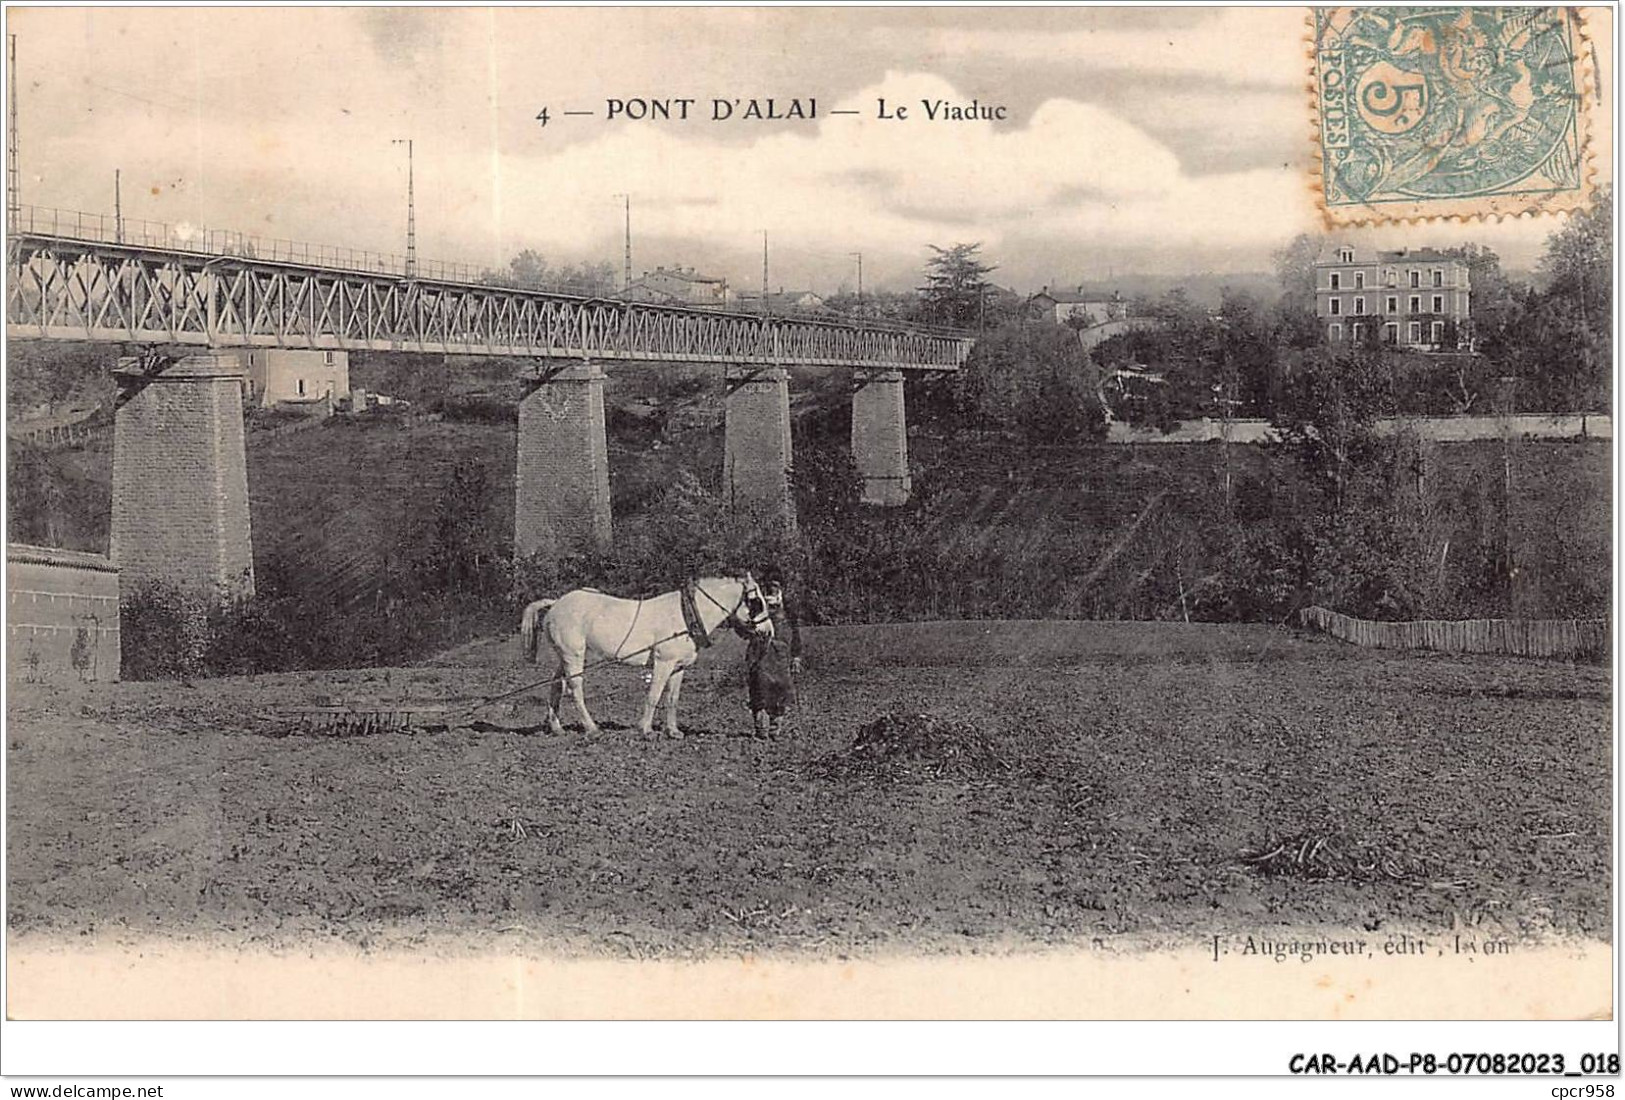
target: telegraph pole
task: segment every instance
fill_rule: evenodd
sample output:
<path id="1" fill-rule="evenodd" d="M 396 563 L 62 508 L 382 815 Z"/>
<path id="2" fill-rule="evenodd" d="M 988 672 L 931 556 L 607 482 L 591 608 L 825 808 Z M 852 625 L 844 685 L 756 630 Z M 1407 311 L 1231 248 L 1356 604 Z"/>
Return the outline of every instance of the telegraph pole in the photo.
<path id="1" fill-rule="evenodd" d="M 392 139 L 392 144 L 405 144 L 408 151 L 408 193 L 407 248 L 405 274 L 407 278 L 414 278 L 416 273 L 415 216 L 414 144 L 413 139 Z"/>
<path id="2" fill-rule="evenodd" d="M 7 203 L 8 225 L 15 226 L 20 212 L 18 151 L 18 117 L 16 63 L 16 34 L 8 35 L 9 120 L 7 171 L 7 182 L 8 188 Z"/>
<path id="3" fill-rule="evenodd" d="M 632 283 L 632 255 L 630 221 L 630 196 L 626 193 L 618 193 L 613 197 L 620 197 L 624 199 L 625 221 L 624 245 L 623 290 Z"/>
<path id="4" fill-rule="evenodd" d="M 768 236 L 767 231 L 763 229 L 762 290 L 762 296 L 761 305 L 763 314 L 767 314 L 769 310 L 769 298 Z"/>
<path id="5" fill-rule="evenodd" d="M 864 315 L 862 251 L 849 253 L 857 259 L 857 311 L 859 316 Z"/>
<path id="6" fill-rule="evenodd" d="M 124 225 L 122 215 L 121 186 L 121 169 L 115 169 L 115 225 L 116 241 L 121 244 L 124 240 Z"/>

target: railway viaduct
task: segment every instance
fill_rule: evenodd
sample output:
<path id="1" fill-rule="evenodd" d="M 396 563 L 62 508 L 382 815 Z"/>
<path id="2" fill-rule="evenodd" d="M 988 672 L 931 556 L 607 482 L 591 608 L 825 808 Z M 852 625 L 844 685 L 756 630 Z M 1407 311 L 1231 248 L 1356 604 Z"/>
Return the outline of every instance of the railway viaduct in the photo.
<path id="1" fill-rule="evenodd" d="M 252 593 L 253 573 L 239 352 L 253 348 L 372 350 L 524 358 L 529 391 L 518 409 L 515 551 L 553 555 L 610 545 L 612 525 L 604 416 L 605 362 L 713 363 L 726 370 L 725 481 L 736 499 L 757 501 L 790 516 L 788 473 L 792 458 L 786 367 L 842 367 L 854 373 L 852 451 L 871 503 L 901 504 L 909 494 L 904 397 L 905 371 L 955 371 L 967 356 L 972 341 L 962 333 L 668 307 L 480 284 L 474 271 L 386 256 L 25 207 L 14 213 L 8 240 L 7 338 L 110 342 L 165 350 L 118 359 L 120 396 L 115 416 L 111 556 L 125 583 L 155 580 L 214 593 Z"/>

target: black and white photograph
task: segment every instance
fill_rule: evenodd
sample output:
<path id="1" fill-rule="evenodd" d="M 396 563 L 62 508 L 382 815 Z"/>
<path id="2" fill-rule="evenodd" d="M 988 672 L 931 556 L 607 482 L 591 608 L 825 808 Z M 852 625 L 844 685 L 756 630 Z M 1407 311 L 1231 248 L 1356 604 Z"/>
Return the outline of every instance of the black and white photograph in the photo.
<path id="1" fill-rule="evenodd" d="M 1366 1072 L 1617 1076 L 1614 653 L 1614 9 L 1517 7 L 5 7 L 6 191 L 5 1015 L 9 1021 L 1595 1021 L 1595 1042 L 1303 1048 L 1235 1071 L 1311 1077 Z M 951 1050 L 906 1072 L 960 1072 Z"/>

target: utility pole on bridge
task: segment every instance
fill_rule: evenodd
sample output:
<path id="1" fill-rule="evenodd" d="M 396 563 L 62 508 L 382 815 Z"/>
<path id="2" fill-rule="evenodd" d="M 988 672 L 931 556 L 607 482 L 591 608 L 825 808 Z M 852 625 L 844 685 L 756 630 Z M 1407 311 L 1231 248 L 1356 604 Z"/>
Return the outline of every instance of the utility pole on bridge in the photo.
<path id="1" fill-rule="evenodd" d="M 16 61 L 16 34 L 8 35 L 8 57 L 7 66 L 9 81 L 9 123 L 7 169 L 7 204 L 8 226 L 15 226 L 20 212 L 18 152 L 18 119 Z"/>
<path id="2" fill-rule="evenodd" d="M 624 252 L 623 283 L 622 287 L 623 291 L 632 283 L 632 257 L 630 223 L 630 195 L 626 193 L 617 193 L 614 197 L 620 197 L 624 199 L 625 219 Z"/>
<path id="3" fill-rule="evenodd" d="M 405 144 L 408 151 L 408 197 L 407 246 L 405 274 L 408 279 L 414 278 L 416 273 L 415 220 L 414 151 L 413 139 L 392 139 L 391 143 L 396 145 Z"/>

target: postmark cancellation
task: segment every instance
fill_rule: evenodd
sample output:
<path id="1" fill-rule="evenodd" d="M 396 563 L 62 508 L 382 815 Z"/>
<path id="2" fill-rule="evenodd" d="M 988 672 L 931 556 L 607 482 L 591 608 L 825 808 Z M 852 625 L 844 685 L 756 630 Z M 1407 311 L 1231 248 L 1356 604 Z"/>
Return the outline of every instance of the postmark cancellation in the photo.
<path id="1" fill-rule="evenodd" d="M 1587 134 L 1588 108 L 1595 89 L 1594 69 L 1580 9 L 1553 7 L 1316 8 L 1310 16 L 1313 62 L 1312 106 L 1317 154 L 1315 172 L 1322 210 L 1329 225 L 1341 226 L 1435 217 L 1471 218 L 1569 210 L 1585 205 L 1592 187 Z"/>

